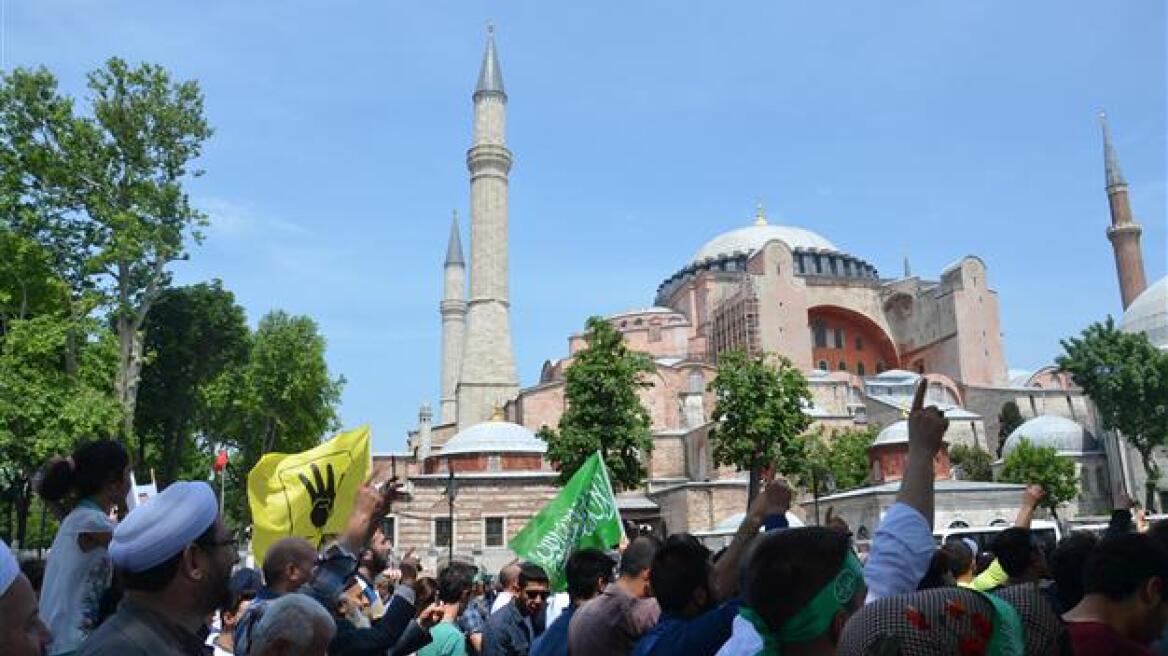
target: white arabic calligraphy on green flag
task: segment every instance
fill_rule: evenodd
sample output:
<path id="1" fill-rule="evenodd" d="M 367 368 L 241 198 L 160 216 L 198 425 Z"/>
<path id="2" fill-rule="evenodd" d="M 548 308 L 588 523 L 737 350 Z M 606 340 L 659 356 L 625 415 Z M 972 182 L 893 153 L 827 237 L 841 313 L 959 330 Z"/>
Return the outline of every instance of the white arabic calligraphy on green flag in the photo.
<path id="1" fill-rule="evenodd" d="M 617 547 L 623 535 L 619 514 L 607 471 L 598 451 L 588 459 L 554 498 L 524 526 L 508 545 L 517 555 L 544 568 L 550 577 L 552 590 L 561 591 L 566 589 L 564 566 L 570 553 L 576 548 L 594 548 L 604 550 Z"/>

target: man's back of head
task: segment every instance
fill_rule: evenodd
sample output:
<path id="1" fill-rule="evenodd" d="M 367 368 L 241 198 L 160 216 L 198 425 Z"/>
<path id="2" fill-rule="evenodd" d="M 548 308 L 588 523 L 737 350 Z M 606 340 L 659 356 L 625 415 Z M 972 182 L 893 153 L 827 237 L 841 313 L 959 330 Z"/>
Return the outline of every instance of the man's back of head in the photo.
<path id="1" fill-rule="evenodd" d="M 1058 610 L 1060 614 L 1074 607 L 1083 598 L 1083 573 L 1087 560 L 1098 545 L 1099 540 L 1093 533 L 1086 531 L 1075 531 L 1061 541 L 1050 555 L 1049 568 L 1055 583 L 1055 592 L 1060 606 Z"/>
<path id="2" fill-rule="evenodd" d="M 668 537 L 653 558 L 650 571 L 650 578 L 653 591 L 662 612 L 678 615 L 692 615 L 707 608 L 714 600 L 709 581 L 710 569 L 710 551 L 690 534 L 675 534 Z"/>
<path id="3" fill-rule="evenodd" d="M 594 597 L 611 581 L 615 562 L 607 555 L 598 549 L 579 549 L 572 552 L 565 565 L 565 576 L 567 580 L 569 598 L 571 603 L 575 605 Z"/>
<path id="4" fill-rule="evenodd" d="M 316 600 L 304 594 L 294 593 L 284 595 L 270 604 L 252 630 L 249 656 L 319 656 L 324 654 L 336 631 L 336 624 L 329 612 Z"/>
<path id="5" fill-rule="evenodd" d="M 1030 530 L 1026 528 L 1016 527 L 1011 527 L 998 534 L 993 540 L 991 550 L 996 556 L 1001 567 L 1011 579 L 1024 579 L 1036 577 L 1042 568 L 1043 564 L 1042 554 Z"/>
<path id="6" fill-rule="evenodd" d="M 1090 607 L 1106 606 L 1122 619 L 1123 627 L 1112 626 L 1131 639 L 1146 643 L 1156 638 L 1168 622 L 1168 604 L 1164 601 L 1168 592 L 1168 551 L 1155 540 L 1145 534 L 1127 533 L 1104 539 L 1087 559 L 1083 574 L 1084 600 L 1069 614 L 1073 616 L 1086 605 Z"/>
<path id="7" fill-rule="evenodd" d="M 651 568 L 653 559 L 662 544 L 659 539 L 651 535 L 644 535 L 637 537 L 629 543 L 625 550 L 620 554 L 619 573 L 621 577 L 638 577 Z"/>
<path id="8" fill-rule="evenodd" d="M 296 590 L 311 579 L 313 565 L 317 555 L 316 550 L 308 540 L 296 536 L 279 539 L 270 546 L 265 556 L 262 568 L 265 584 L 270 590 L 278 594 L 282 594 Z"/>
<path id="9" fill-rule="evenodd" d="M 950 539 L 942 548 L 948 559 L 951 574 L 956 581 L 965 578 L 972 578 L 975 565 L 975 553 L 962 539 Z"/>
<path id="10" fill-rule="evenodd" d="M 469 594 L 474 582 L 475 568 L 470 564 L 454 561 L 442 568 L 439 572 L 437 578 L 437 595 L 440 602 L 446 604 L 455 604 L 465 601 Z"/>
<path id="11" fill-rule="evenodd" d="M 836 531 L 821 527 L 807 527 L 769 533 L 758 540 L 752 551 L 746 567 L 744 596 L 746 604 L 783 642 L 800 643 L 825 637 L 834 643 L 851 613 L 862 604 L 865 588 L 858 561 L 850 550 L 848 538 Z"/>
<path id="12" fill-rule="evenodd" d="M 499 573 L 498 580 L 498 584 L 500 591 L 507 591 L 514 592 L 518 584 L 518 578 L 521 566 L 517 563 L 513 563 L 503 567 Z"/>

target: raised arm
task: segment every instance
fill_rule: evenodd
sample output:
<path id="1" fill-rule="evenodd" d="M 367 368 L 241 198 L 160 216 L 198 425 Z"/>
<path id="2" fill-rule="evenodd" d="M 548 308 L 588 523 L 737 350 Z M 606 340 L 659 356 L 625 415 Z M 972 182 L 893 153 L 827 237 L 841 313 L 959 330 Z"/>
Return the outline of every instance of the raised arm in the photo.
<path id="1" fill-rule="evenodd" d="M 865 568 L 865 580 L 868 587 L 868 601 L 913 591 L 927 570 L 936 547 L 932 534 L 934 518 L 934 458 L 941 447 L 948 422 L 941 411 L 932 406 L 925 408 L 923 404 L 928 381 L 922 379 L 914 397 L 909 419 L 909 448 L 908 461 L 896 503 L 886 512 L 873 539 L 871 550 Z"/>
<path id="2" fill-rule="evenodd" d="M 739 564 L 742 554 L 753 539 L 757 537 L 765 519 L 772 515 L 784 516 L 790 506 L 793 494 L 791 489 L 786 481 L 779 479 L 767 485 L 763 492 L 756 498 L 726 551 L 718 561 L 712 573 L 712 580 L 716 598 L 720 601 L 736 595 L 740 585 L 740 573 Z"/>
<path id="3" fill-rule="evenodd" d="M 1023 500 L 1015 520 L 1014 527 L 1030 529 L 1035 510 L 1045 496 L 1045 491 L 1041 485 L 1033 484 L 1026 485 L 1023 495 Z"/>
<path id="4" fill-rule="evenodd" d="M 941 448 L 949 423 L 943 412 L 934 406 L 923 406 L 928 385 L 927 380 L 922 378 L 915 394 L 908 420 L 909 436 L 909 446 L 908 461 L 897 500 L 917 510 L 926 520 L 931 531 L 934 522 L 935 478 L 933 460 Z"/>

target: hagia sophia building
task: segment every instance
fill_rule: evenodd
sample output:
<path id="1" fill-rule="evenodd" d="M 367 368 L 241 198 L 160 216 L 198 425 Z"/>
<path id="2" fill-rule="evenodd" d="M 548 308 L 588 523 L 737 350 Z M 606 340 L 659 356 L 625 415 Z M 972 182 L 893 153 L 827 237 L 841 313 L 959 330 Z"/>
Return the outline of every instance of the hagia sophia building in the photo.
<path id="1" fill-rule="evenodd" d="M 1005 360 L 998 299 L 987 263 L 977 256 L 962 256 L 933 277 L 914 274 L 907 263 L 899 276 L 882 275 L 859 254 L 846 252 L 810 229 L 771 223 L 760 206 L 755 216 L 711 238 L 657 286 L 652 306 L 607 316 L 631 348 L 651 356 L 656 367 L 640 397 L 652 416 L 653 450 L 645 456 L 648 478 L 642 488 L 617 495 L 623 519 L 663 534 L 686 531 L 716 545 L 734 533 L 746 509 L 747 473 L 713 465 L 708 437 L 714 400 L 708 389 L 720 354 L 732 349 L 784 355 L 807 374 L 814 402 L 806 411 L 825 432 L 880 428 L 870 452 L 871 485 L 821 498 L 849 523 L 859 540 L 871 535 L 896 494 L 907 451 L 906 409 L 921 377 L 929 381 L 928 401 L 942 408 L 950 421 L 947 445 L 965 444 L 1007 455 L 1023 436 L 1076 462 L 1081 494 L 1059 516 L 1085 523 L 1106 515 L 1116 490 L 1142 490 L 1144 473 L 1134 452 L 1119 436 L 1103 431 L 1090 400 L 1052 365 L 1035 371 L 1010 371 Z M 510 337 L 508 274 L 508 177 L 513 159 L 505 138 L 507 96 L 493 34 L 489 34 L 473 98 L 472 144 L 465 155 L 470 179 L 469 260 L 464 254 L 460 224 L 455 216 L 443 265 L 444 295 L 439 303 L 442 343 L 438 413 L 423 405 L 402 453 L 374 453 L 375 463 L 405 480 L 407 499 L 396 503 L 388 519 L 394 544 L 431 545 L 423 558 L 434 566 L 450 553 L 493 571 L 515 558 L 505 544 L 556 492 L 557 473 L 546 457 L 547 445 L 534 434 L 543 426 L 555 427 L 565 408 L 564 372 L 585 343 L 582 335 L 568 335 L 566 356 L 546 361 L 534 386 L 520 387 Z M 1144 332 L 1161 348 L 1168 348 L 1168 278 L 1146 286 L 1139 235 L 1105 117 L 1101 117 L 1104 140 L 1105 180 L 1112 222 L 1106 233 L 1114 249 L 1124 311 L 1121 329 Z M 937 527 L 982 526 L 1011 521 L 1019 503 L 1021 485 L 965 481 L 943 450 L 937 460 Z M 999 446 L 998 414 L 1007 402 L 1015 403 L 1026 421 Z M 809 503 L 804 505 L 805 522 L 815 522 Z"/>

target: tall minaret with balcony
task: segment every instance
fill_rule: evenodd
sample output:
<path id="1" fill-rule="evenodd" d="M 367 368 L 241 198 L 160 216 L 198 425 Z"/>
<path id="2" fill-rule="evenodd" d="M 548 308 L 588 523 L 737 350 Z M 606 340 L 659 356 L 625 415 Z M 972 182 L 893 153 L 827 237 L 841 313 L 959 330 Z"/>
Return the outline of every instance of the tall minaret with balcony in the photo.
<path id="1" fill-rule="evenodd" d="M 474 106 L 473 143 L 467 154 L 467 164 L 470 176 L 471 246 L 469 299 L 467 305 L 466 332 L 456 390 L 458 430 L 489 419 L 494 409 L 515 397 L 519 388 L 515 369 L 509 321 L 508 264 L 508 176 L 512 163 L 512 155 L 505 145 L 505 114 L 507 98 L 505 92 L 492 29 L 488 28 L 487 43 L 473 99 Z"/>
<path id="2" fill-rule="evenodd" d="M 1100 111 L 1099 117 L 1102 129 L 1105 161 L 1106 192 L 1109 200 L 1111 223 L 1107 230 L 1107 236 L 1113 246 L 1123 307 L 1125 310 L 1147 287 L 1140 243 L 1142 228 L 1133 218 L 1128 195 L 1128 186 L 1123 176 L 1113 144 L 1106 114 Z"/>
<path id="3" fill-rule="evenodd" d="M 440 304 L 442 345 L 441 362 L 441 387 L 440 425 L 457 422 L 457 388 L 464 341 L 467 310 L 465 291 L 466 266 L 463 256 L 457 212 L 454 211 L 444 267 L 444 294 Z"/>

